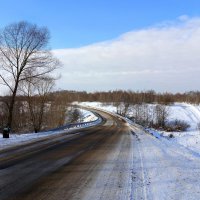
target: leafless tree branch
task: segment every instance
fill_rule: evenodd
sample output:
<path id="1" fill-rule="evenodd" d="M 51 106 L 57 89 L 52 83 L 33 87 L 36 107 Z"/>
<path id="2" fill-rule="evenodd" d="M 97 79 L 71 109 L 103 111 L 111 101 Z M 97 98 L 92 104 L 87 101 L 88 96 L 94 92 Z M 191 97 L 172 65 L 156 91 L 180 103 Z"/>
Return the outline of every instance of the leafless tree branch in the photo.
<path id="1" fill-rule="evenodd" d="M 22 21 L 22 22 L 12 24 L 5 27 L 0 33 L 0 78 L 9 89 L 12 93 L 12 96 L 10 104 L 9 111 L 8 126 L 11 126 L 12 120 L 12 115 L 15 99 L 18 89 L 20 82 L 31 79 L 40 78 L 50 73 L 56 69 L 59 65 L 59 61 L 52 55 L 47 47 L 49 40 L 49 32 L 47 28 L 43 27 L 38 27 L 37 25 L 31 24 L 27 22 Z"/>

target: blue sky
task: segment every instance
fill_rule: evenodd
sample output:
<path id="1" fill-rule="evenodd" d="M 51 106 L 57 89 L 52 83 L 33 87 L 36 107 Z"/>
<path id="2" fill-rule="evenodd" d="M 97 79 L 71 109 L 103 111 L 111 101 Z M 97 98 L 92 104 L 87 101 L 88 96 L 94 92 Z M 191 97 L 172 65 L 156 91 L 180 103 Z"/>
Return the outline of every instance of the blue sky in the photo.
<path id="1" fill-rule="evenodd" d="M 182 15 L 187 15 L 191 17 L 198 16 L 200 15 L 200 0 L 120 0 L 18 0 L 2 0 L 0 7 L 0 26 L 3 27 L 8 24 L 16 21 L 25 20 L 44 26 L 48 27 L 51 33 L 51 45 L 52 49 L 69 48 L 79 47 L 98 42 L 113 39 L 126 32 L 151 26 L 164 21 L 173 20 Z"/>
<path id="2" fill-rule="evenodd" d="M 63 76 L 57 82 L 57 88 L 75 90 L 85 90 L 89 91 L 102 90 L 128 89 L 135 90 L 148 90 L 153 89 L 159 92 L 181 92 L 193 90 L 199 90 L 200 80 L 200 69 L 199 65 L 200 61 L 200 0 L 83 0 L 2 0 L 0 7 L 0 27 L 3 27 L 13 22 L 24 20 L 43 26 L 47 26 L 52 34 L 50 45 L 56 57 L 58 57 L 63 65 L 59 72 Z"/>

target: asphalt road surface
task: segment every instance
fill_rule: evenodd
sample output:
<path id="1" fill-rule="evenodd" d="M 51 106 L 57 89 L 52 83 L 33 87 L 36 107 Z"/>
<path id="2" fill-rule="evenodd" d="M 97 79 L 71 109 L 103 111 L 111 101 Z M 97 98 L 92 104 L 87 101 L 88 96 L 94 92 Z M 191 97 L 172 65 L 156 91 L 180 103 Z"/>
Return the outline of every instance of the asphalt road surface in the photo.
<path id="1" fill-rule="evenodd" d="M 128 125 L 123 121 L 114 116 L 98 111 L 106 119 L 99 126 L 88 128 L 83 130 L 73 131 L 69 134 L 64 134 L 46 139 L 41 140 L 18 147 L 8 149 L 0 152 L 0 200 L 34 200 L 66 200 L 81 199 L 90 200 L 102 199 L 109 200 L 132 199 L 132 166 L 133 162 L 132 147 L 132 133 Z"/>
<path id="2" fill-rule="evenodd" d="M 100 125 L 86 129 L 74 130 L 69 133 L 64 134 L 47 138 L 17 147 L 14 147 L 0 152 L 0 200 L 170 200 L 195 200 L 200 199 L 200 156 L 196 154 L 184 147 L 176 144 L 166 138 L 157 138 L 145 132 L 143 128 L 137 125 L 129 125 L 117 117 L 98 111 L 105 119 Z"/>

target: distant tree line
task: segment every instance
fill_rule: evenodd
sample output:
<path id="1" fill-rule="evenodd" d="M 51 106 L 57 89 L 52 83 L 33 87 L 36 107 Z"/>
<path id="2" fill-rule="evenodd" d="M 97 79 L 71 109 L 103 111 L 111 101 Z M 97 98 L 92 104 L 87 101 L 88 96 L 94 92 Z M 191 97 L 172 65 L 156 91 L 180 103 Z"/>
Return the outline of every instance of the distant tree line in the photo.
<path id="1" fill-rule="evenodd" d="M 65 98 L 68 102 L 75 102 L 73 101 L 82 102 L 87 101 L 94 102 L 94 101 L 106 103 L 111 103 L 113 102 L 117 104 L 118 103 L 123 102 L 127 104 L 133 104 L 152 103 L 156 103 L 166 105 L 176 102 L 183 102 L 195 104 L 199 104 L 200 102 L 200 91 L 193 91 L 182 93 L 167 93 L 169 92 L 161 93 L 156 93 L 156 92 L 152 90 L 146 91 L 117 90 L 105 92 L 97 92 L 75 91 L 68 91 L 62 90 L 64 91 L 56 91 L 50 95 L 54 96 L 58 94 L 64 96 Z"/>

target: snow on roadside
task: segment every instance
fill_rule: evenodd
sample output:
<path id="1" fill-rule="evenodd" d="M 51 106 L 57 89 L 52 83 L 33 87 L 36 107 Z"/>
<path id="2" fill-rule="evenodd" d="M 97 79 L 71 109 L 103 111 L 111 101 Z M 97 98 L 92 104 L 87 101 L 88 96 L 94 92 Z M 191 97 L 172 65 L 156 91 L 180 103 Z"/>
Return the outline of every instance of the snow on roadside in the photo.
<path id="1" fill-rule="evenodd" d="M 198 105 L 193 105 L 185 103 L 175 103 L 172 105 L 166 107 L 169 107 L 169 111 L 170 113 L 168 121 L 181 120 L 186 122 L 190 124 L 190 129 L 188 130 L 192 131 L 196 130 L 198 123 L 200 123 L 200 106 Z M 117 108 L 111 104 L 106 104 L 98 102 L 82 102 L 78 105 L 94 107 L 103 109 L 107 111 L 115 113 L 117 112 Z M 157 105 L 155 104 L 149 104 L 150 107 Z M 132 114 L 131 110 L 134 108 L 130 107 L 130 114 L 131 112 Z"/>
<path id="2" fill-rule="evenodd" d="M 91 112 L 87 110 L 81 109 L 79 109 L 81 113 L 82 117 L 81 115 L 82 119 L 83 122 L 88 122 L 97 120 L 99 118 Z"/>
<path id="3" fill-rule="evenodd" d="M 183 146 L 188 149 L 193 150 L 191 151 L 198 153 L 200 156 L 200 131 L 197 127 L 200 122 L 200 105 L 194 105 L 186 103 L 173 103 L 175 104 L 169 106 L 170 110 L 170 115 L 168 120 L 171 121 L 178 119 L 176 120 L 182 120 L 190 124 L 190 128 L 187 131 L 183 132 L 171 132 L 159 131 L 152 129 L 147 129 L 147 131 L 155 137 L 159 139 L 166 139 L 179 145 Z M 98 102 L 83 102 L 79 105 L 85 106 L 89 106 L 103 109 L 110 112 L 116 113 L 117 111 L 116 107 L 111 104 L 105 104 Z M 172 134 L 174 138 L 169 138 L 170 134 Z"/>
<path id="4" fill-rule="evenodd" d="M 0 135 L 0 150 L 13 146 L 24 144 L 28 142 L 31 142 L 36 140 L 54 135 L 58 135 L 64 133 L 65 133 L 70 130 L 76 128 L 72 127 L 74 128 L 58 130 L 54 131 L 50 131 L 35 133 L 17 134 L 10 134 L 10 138 L 3 138 L 1 132 Z M 82 116 L 81 122 L 92 122 L 98 119 L 98 117 L 91 112 L 83 109 L 80 109 Z M 91 126 L 91 123 L 90 125 L 87 126 Z M 86 127 L 85 125 L 84 127 Z M 78 128 L 80 128 L 79 126 Z"/>
<path id="5" fill-rule="evenodd" d="M 169 138 L 169 134 L 173 134 L 174 138 L 170 138 L 170 140 L 191 150 L 200 154 L 200 132 L 197 128 L 197 126 L 200 121 L 200 105 L 193 105 L 185 103 L 176 103 L 170 106 L 170 112 L 169 121 L 172 121 L 176 119 L 185 121 L 190 124 L 190 128 L 185 132 L 167 132 L 150 129 L 147 131 L 154 136 L 159 139 L 164 138 Z M 0 150 L 14 145 L 26 143 L 30 141 L 36 140 L 43 137 L 47 137 L 50 135 L 60 134 L 68 130 L 52 131 L 36 133 L 20 134 L 10 134 L 10 139 L 5 139 L 0 136 Z M 117 108 L 111 104 L 106 104 L 98 102 L 83 102 L 78 105 L 93 107 L 103 109 L 107 111 L 115 113 L 117 112 Z M 98 118 L 94 114 L 89 111 L 82 109 L 80 109 L 82 116 L 81 122 L 87 122 L 94 121 Z"/>
<path id="6" fill-rule="evenodd" d="M 178 144 L 183 146 L 188 149 L 200 155 L 200 130 L 198 130 L 198 125 L 200 122 L 200 106 L 198 105 L 193 105 L 185 103 L 176 103 L 170 107 L 170 116 L 169 120 L 173 120 L 177 119 L 186 121 L 189 125 L 190 123 L 190 127 L 187 131 L 181 132 L 168 132 L 162 131 L 150 130 L 157 134 L 160 134 L 161 136 L 168 137 L 168 139 L 171 134 L 172 138 L 171 137 L 170 140 Z"/>
<path id="7" fill-rule="evenodd" d="M 47 137 L 51 135 L 62 134 L 60 133 L 65 132 L 68 130 L 64 130 L 60 131 L 51 131 L 35 133 L 19 134 L 10 134 L 10 138 L 3 138 L 1 135 L 0 140 L 0 150 L 8 147 L 14 146 L 20 144 L 20 145 L 28 142 L 31 141 L 38 140 L 36 139 Z"/>
<path id="8" fill-rule="evenodd" d="M 189 130 L 196 130 L 198 123 L 200 123 L 200 107 L 199 105 L 195 105 L 184 103 L 175 103 L 175 104 L 170 106 L 170 112 L 169 121 L 172 121 L 176 119 L 185 121 L 190 124 L 190 126 Z"/>

